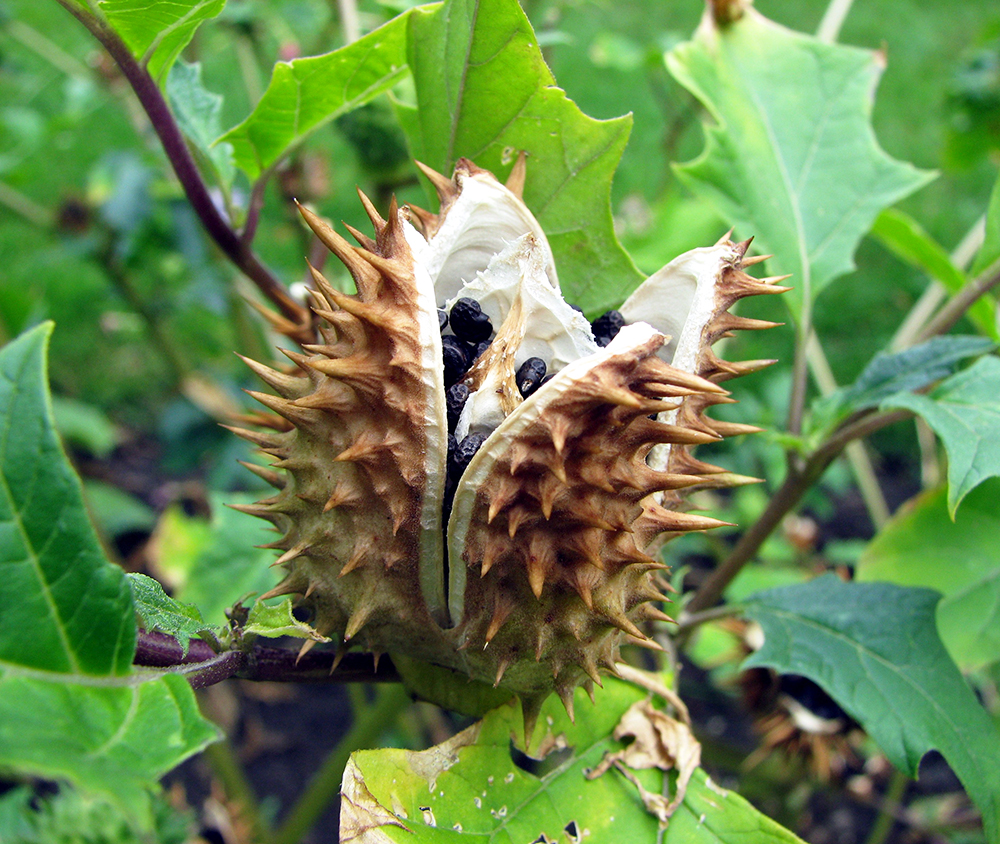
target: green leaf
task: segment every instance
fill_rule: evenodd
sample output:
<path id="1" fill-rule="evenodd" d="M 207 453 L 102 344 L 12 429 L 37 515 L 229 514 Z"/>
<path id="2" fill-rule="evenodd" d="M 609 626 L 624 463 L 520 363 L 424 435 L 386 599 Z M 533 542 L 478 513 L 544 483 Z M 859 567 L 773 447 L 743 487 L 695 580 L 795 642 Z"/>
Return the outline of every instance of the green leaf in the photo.
<path id="1" fill-rule="evenodd" d="M 884 60 L 880 53 L 829 43 L 781 28 L 750 8 L 740 20 L 719 30 L 708 18 L 694 39 L 667 53 L 667 66 L 674 77 L 706 106 L 716 124 L 706 129 L 706 148 L 696 160 L 676 168 L 679 177 L 695 192 L 707 196 L 743 236 L 755 235 L 755 249 L 774 254 L 773 269 L 792 275 L 793 290 L 783 297 L 796 316 L 806 312 L 822 289 L 834 279 L 852 270 L 854 250 L 881 210 L 930 181 L 932 175 L 890 158 L 878 145 L 870 124 L 873 94 Z"/>
<path id="2" fill-rule="evenodd" d="M 983 272 L 1000 261 L 1000 177 L 998 177 L 992 191 L 986 214 L 984 242 L 979 251 L 971 269 L 971 275 L 976 276 Z"/>
<path id="3" fill-rule="evenodd" d="M 584 775 L 601 761 L 605 753 L 623 747 L 610 734 L 629 706 L 646 696 L 642 690 L 621 681 L 608 678 L 594 705 L 580 692 L 576 698 L 576 724 L 572 723 L 553 697 L 543 707 L 533 747 L 543 735 L 552 740 L 561 735 L 566 743 L 541 765 L 550 770 L 537 776 L 513 764 L 510 737 L 521 730 L 520 709 L 512 704 L 495 709 L 480 722 L 446 742 L 426 751 L 376 750 L 354 752 L 345 774 L 341 835 L 367 820 L 380 823 L 379 832 L 396 842 L 455 842 L 484 839 L 520 842 L 582 840 L 706 844 L 724 841 L 746 844 L 792 844 L 800 839 L 759 813 L 742 798 L 713 784 L 702 769 L 695 772 L 683 802 L 659 840 L 657 820 L 645 810 L 635 787 L 613 769 L 590 781 Z M 635 772 L 648 790 L 661 792 L 664 775 L 658 770 Z M 575 823 L 576 837 L 569 837 Z"/>
<path id="4" fill-rule="evenodd" d="M 880 353 L 875 356 L 854 383 L 816 401 L 812 408 L 811 428 L 827 432 L 853 412 L 878 406 L 880 402 L 898 393 L 917 390 L 952 374 L 962 360 L 988 352 L 996 346 L 992 340 L 974 336 L 948 335 L 934 338 L 902 352 L 892 354 Z"/>
<path id="5" fill-rule="evenodd" d="M 277 162 L 290 148 L 312 130 L 388 91 L 406 72 L 406 23 L 410 13 L 404 13 L 351 44 L 324 55 L 277 63 L 267 90 L 248 118 L 221 137 L 218 141 L 232 144 L 236 163 L 253 179 Z"/>
<path id="6" fill-rule="evenodd" d="M 156 514 L 150 507 L 137 498 L 119 488 L 100 481 L 88 480 L 83 484 L 85 502 L 92 519 L 102 536 L 114 538 L 133 531 L 149 533 L 156 524 Z"/>
<path id="7" fill-rule="evenodd" d="M 898 209 L 887 209 L 879 215 L 870 233 L 899 258 L 922 271 L 940 283 L 950 293 L 957 293 L 968 281 L 966 275 L 954 265 L 944 248 L 925 231 L 915 219 Z M 1000 334 L 997 327 L 995 302 L 983 297 L 970 308 L 968 315 L 978 330 L 994 339 L 1000 339 Z"/>
<path id="8" fill-rule="evenodd" d="M 45 352 L 53 326 L 49 323 L 29 331 L 0 351 L 0 663 L 40 670 L 88 675 L 127 674 L 136 646 L 131 595 L 123 571 L 107 562 L 84 508 L 80 483 L 63 454 L 53 424 L 47 389 Z"/>
<path id="9" fill-rule="evenodd" d="M 765 645 L 746 660 L 743 667 L 770 666 L 783 673 L 802 674 L 817 683 L 866 729 L 895 766 L 914 777 L 922 757 L 932 749 L 940 750 L 982 812 L 987 835 L 993 843 L 1000 839 L 1000 734 L 945 651 L 936 631 L 935 611 L 939 596 L 932 591 L 885 584 L 844 583 L 831 573 L 806 584 L 761 592 L 744 602 L 747 614 L 763 626 Z"/>
<path id="10" fill-rule="evenodd" d="M 123 40 L 135 57 L 145 64 L 151 76 L 157 80 L 167 71 L 191 39 L 201 23 L 218 15 L 224 7 L 226 0 L 100 0 L 98 5 L 108 21 Z"/>
<path id="11" fill-rule="evenodd" d="M 85 790 L 102 794 L 147 828 L 151 822 L 147 789 L 155 786 L 159 777 L 218 736 L 215 728 L 199 716 L 192 690 L 182 677 L 151 674 L 128 674 L 135 648 L 134 603 L 123 571 L 105 560 L 85 512 L 79 481 L 66 461 L 54 431 L 45 375 L 45 351 L 52 328 L 48 323 L 32 330 L 0 351 L 0 603 L 0 767 L 21 774 L 69 780 Z"/>
<path id="12" fill-rule="evenodd" d="M 166 595 L 161 585 L 156 580 L 141 574 L 133 573 L 128 575 L 135 602 L 136 611 L 144 630 L 151 632 L 162 632 L 175 638 L 180 642 L 186 656 L 190 639 L 199 637 L 203 632 L 211 632 L 216 630 L 205 623 L 197 607 L 182 603 Z"/>
<path id="13" fill-rule="evenodd" d="M 223 503 L 249 503 L 255 500 L 252 496 L 212 492 L 209 497 L 211 519 L 187 516 L 179 506 L 169 508 L 163 515 L 155 533 L 155 575 L 170 587 L 176 600 L 196 606 L 210 623 L 225 623 L 225 610 L 249 594 L 263 593 L 275 585 L 277 578 L 271 565 L 276 558 L 275 551 L 253 547 L 273 542 L 273 532 L 263 521 L 232 509 Z"/>
<path id="14" fill-rule="evenodd" d="M 464 156 L 504 178 L 521 150 L 528 154 L 524 199 L 549 237 L 563 291 L 569 301 L 592 313 L 617 305 L 643 279 L 614 235 L 610 203 L 611 182 L 631 130 L 631 117 L 599 121 L 584 115 L 556 84 L 543 59 L 530 24 L 516 0 L 451 0 L 430 10 L 418 9 L 410 19 L 408 54 L 415 85 L 418 111 L 403 122 L 414 157 L 449 176 L 457 159 Z"/>
<path id="15" fill-rule="evenodd" d="M 70 675 L 21 675 L 16 670 L 0 667 L 0 766 L 51 779 L 68 779 L 90 792 L 103 795 L 129 815 L 149 822 L 148 788 L 154 787 L 161 776 L 217 738 L 219 732 L 199 715 L 193 692 L 184 677 L 169 675 L 143 682 L 141 676 L 86 683 Z"/>
<path id="16" fill-rule="evenodd" d="M 938 630 L 951 656 L 963 670 L 973 670 L 1000 661 L 1000 544 L 1000 478 L 986 481 L 968 495 L 954 521 L 949 516 L 944 488 L 922 494 L 894 516 L 869 545 L 857 562 L 856 576 L 859 581 L 886 581 L 900 585 L 929 587 L 943 594 L 936 612 Z"/>
<path id="17" fill-rule="evenodd" d="M 1000 475 L 1000 409 L 1000 358 L 987 355 L 967 369 L 950 377 L 925 396 L 903 392 L 882 401 L 881 408 L 906 408 L 921 416 L 941 438 L 948 453 L 948 505 L 952 518 L 965 495 L 988 478 Z"/>
<path id="18" fill-rule="evenodd" d="M 183 133 L 214 169 L 220 183 L 227 191 L 236 175 L 232 145 L 228 143 L 214 143 L 221 131 L 220 121 L 223 96 L 207 91 L 202 80 L 202 69 L 200 63 L 190 64 L 180 61 L 169 70 L 165 90 L 171 109 Z"/>
<path id="19" fill-rule="evenodd" d="M 244 634 L 259 635 L 272 638 L 289 636 L 321 642 L 330 642 L 329 638 L 322 635 L 311 626 L 296 619 L 292 613 L 292 598 L 287 598 L 275 606 L 269 606 L 258 600 L 250 609 L 246 623 L 243 628 Z"/>

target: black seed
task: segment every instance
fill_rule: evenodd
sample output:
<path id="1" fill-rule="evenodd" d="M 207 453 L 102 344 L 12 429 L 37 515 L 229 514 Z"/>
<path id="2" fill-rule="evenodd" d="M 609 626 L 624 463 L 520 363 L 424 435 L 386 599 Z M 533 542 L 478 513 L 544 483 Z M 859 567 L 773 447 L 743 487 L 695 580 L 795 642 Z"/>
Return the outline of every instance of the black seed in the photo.
<path id="1" fill-rule="evenodd" d="M 467 346 L 457 338 L 451 335 L 442 336 L 442 344 L 445 386 L 449 387 L 460 379 L 468 369 L 469 365 Z"/>
<path id="2" fill-rule="evenodd" d="M 540 357 L 530 357 L 519 368 L 515 376 L 515 382 L 522 396 L 526 398 L 534 392 L 540 385 L 542 380 L 545 376 L 547 368 L 545 363 Z"/>
<path id="3" fill-rule="evenodd" d="M 465 437 L 457 446 L 452 456 L 450 469 L 456 478 L 463 472 L 486 439 L 486 435 L 479 433 L 473 433 Z"/>
<path id="4" fill-rule="evenodd" d="M 467 385 L 460 383 L 456 383 L 447 389 L 446 398 L 447 414 L 449 429 L 454 429 L 463 408 L 470 395 L 470 391 Z"/>
<path id="5" fill-rule="evenodd" d="M 446 311 L 442 309 L 437 309 L 438 316 L 439 320 L 439 328 L 442 332 L 448 324 L 448 315 Z"/>
<path id="6" fill-rule="evenodd" d="M 479 303 L 472 299 L 463 297 L 457 300 L 453 305 L 450 316 L 451 327 L 456 336 L 465 341 L 474 344 L 487 339 L 491 336 L 493 329 L 490 319 L 481 309 Z"/>
<path id="7" fill-rule="evenodd" d="M 595 334 L 595 341 L 599 347 L 605 347 L 612 341 L 612 337 L 605 335 L 599 335 Z"/>
<path id="8" fill-rule="evenodd" d="M 617 334 L 621 328 L 625 325 L 625 321 L 621 313 L 616 310 L 610 310 L 596 319 L 592 324 L 592 329 L 599 346 L 606 346 Z M 607 338 L 607 342 L 601 342 L 601 338 Z"/>
<path id="9" fill-rule="evenodd" d="M 448 433 L 447 446 L 448 462 L 451 463 L 458 443 L 454 433 Z"/>

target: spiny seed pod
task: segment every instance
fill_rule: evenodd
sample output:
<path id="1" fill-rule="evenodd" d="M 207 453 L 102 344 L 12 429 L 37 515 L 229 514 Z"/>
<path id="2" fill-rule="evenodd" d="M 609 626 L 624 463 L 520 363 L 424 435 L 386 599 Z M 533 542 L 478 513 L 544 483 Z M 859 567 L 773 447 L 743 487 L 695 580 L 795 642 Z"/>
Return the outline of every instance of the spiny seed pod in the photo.
<path id="1" fill-rule="evenodd" d="M 287 354 L 294 366 L 285 370 L 247 363 L 278 394 L 251 393 L 280 417 L 266 432 L 236 431 L 275 458 L 272 469 L 256 468 L 279 492 L 244 510 L 271 521 L 283 535 L 274 545 L 288 574 L 270 595 L 294 594 L 311 607 L 316 630 L 339 641 L 338 656 L 353 647 L 430 662 L 518 694 L 529 728 L 544 698 L 555 690 L 570 709 L 574 688 L 613 671 L 623 641 L 656 647 L 643 628 L 644 621 L 663 619 L 658 541 L 720 525 L 717 520 L 682 512 L 681 489 L 746 482 L 690 456 L 692 446 L 756 429 L 710 420 L 704 410 L 729 398 L 718 382 L 769 362 L 729 364 L 714 357 L 710 345 L 731 330 L 771 325 L 728 315 L 728 308 L 742 296 L 783 291 L 772 279 L 756 280 L 745 274 L 747 244 L 728 241 L 684 254 L 646 281 L 622 306 L 613 339 L 600 346 L 586 317 L 563 300 L 546 236 L 519 196 L 525 173 L 522 155 L 507 185 L 463 159 L 451 179 L 423 167 L 442 200 L 439 214 L 392 205 L 384 220 L 362 194 L 376 237 L 349 229 L 361 245 L 355 248 L 310 211 L 301 209 L 307 224 L 352 273 L 358 293 L 343 294 L 313 269 L 318 342 Z M 473 362 L 446 364 L 444 348 L 464 342 L 452 335 L 455 302 L 461 313 L 491 327 L 492 340 Z M 523 366 L 533 358 L 546 380 L 523 395 Z M 463 389 L 446 391 L 446 370 Z M 454 454 L 449 461 L 449 414 Z"/>

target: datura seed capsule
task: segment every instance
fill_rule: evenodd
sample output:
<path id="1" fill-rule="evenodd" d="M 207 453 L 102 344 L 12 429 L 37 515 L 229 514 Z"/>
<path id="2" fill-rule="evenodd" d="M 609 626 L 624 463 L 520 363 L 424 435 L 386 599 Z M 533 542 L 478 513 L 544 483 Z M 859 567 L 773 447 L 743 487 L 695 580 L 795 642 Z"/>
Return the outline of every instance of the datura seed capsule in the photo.
<path id="1" fill-rule="evenodd" d="M 755 279 L 743 272 L 748 244 L 727 240 L 683 254 L 642 284 L 616 312 L 601 318 L 601 338 L 581 312 L 563 299 L 547 237 L 517 192 L 463 158 L 450 179 L 423 167 L 440 194 L 440 213 L 391 205 L 384 220 L 362 195 L 376 236 L 355 235 L 361 245 L 353 246 L 309 210 L 301 209 L 308 226 L 350 272 L 358 292 L 348 296 L 313 269 L 317 342 L 290 353 L 291 368 L 249 364 L 275 394 L 252 394 L 281 419 L 264 432 L 240 432 L 274 458 L 276 493 L 248 509 L 276 525 L 286 576 L 270 595 L 293 594 L 312 609 L 315 629 L 337 641 L 342 652 L 354 648 L 436 664 L 520 696 L 529 727 L 543 699 L 555 690 L 563 699 L 614 669 L 622 642 L 654 647 L 647 623 L 665 617 L 655 604 L 665 599 L 657 548 L 665 539 L 722 524 L 684 511 L 682 490 L 746 482 L 690 455 L 693 446 L 747 429 L 709 419 L 704 411 L 728 398 L 718 383 L 769 362 L 727 363 L 712 354 L 712 343 L 735 328 L 763 328 L 771 324 L 728 315 L 731 304 L 746 296 L 781 292 L 776 279 Z M 520 157 L 510 184 L 524 183 L 524 157 Z"/>

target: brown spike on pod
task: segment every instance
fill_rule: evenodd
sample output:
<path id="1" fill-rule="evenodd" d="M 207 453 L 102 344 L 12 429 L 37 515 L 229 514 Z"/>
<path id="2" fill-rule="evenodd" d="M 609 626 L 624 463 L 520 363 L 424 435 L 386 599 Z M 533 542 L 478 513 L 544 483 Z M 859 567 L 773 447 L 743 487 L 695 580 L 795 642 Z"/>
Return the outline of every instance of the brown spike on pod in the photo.
<path id="1" fill-rule="evenodd" d="M 289 595 L 301 594 L 301 587 L 296 576 L 293 574 L 287 577 L 274 587 L 260 596 L 259 600 L 266 600 L 277 597 L 281 597 Z"/>
<path id="2" fill-rule="evenodd" d="M 599 687 L 603 688 L 603 683 L 594 657 L 587 649 L 579 654 L 579 666 L 593 682 Z"/>
<path id="3" fill-rule="evenodd" d="M 512 656 L 508 654 L 501 657 L 498 661 L 493 687 L 497 689 L 507 669 L 512 661 Z"/>
<path id="4" fill-rule="evenodd" d="M 506 543 L 502 542 L 499 537 L 489 536 L 485 540 L 482 555 L 480 574 L 481 577 L 485 577 L 486 575 L 503 555 L 507 547 Z"/>
<path id="5" fill-rule="evenodd" d="M 508 537 L 513 540 L 517 532 L 524 523 L 532 519 L 532 510 L 527 507 L 520 505 L 514 505 L 509 509 L 507 514 L 508 520 Z"/>
<path id="6" fill-rule="evenodd" d="M 735 228 L 730 228 L 725 234 L 716 241 L 715 246 L 720 246 L 725 244 L 729 242 Z"/>
<path id="7" fill-rule="evenodd" d="M 404 210 L 414 227 L 418 229 L 425 239 L 430 237 L 436 232 L 439 220 L 438 215 L 432 213 L 418 206 L 412 204 L 404 205 Z"/>
<path id="8" fill-rule="evenodd" d="M 507 620 L 513 608 L 513 604 L 505 597 L 498 595 L 495 598 L 493 614 L 489 625 L 485 634 L 485 640 L 484 649 L 493 639 Z"/>
<path id="9" fill-rule="evenodd" d="M 738 316 L 727 312 L 725 312 L 716 317 L 711 326 L 712 330 L 722 330 L 726 331 L 739 330 L 760 330 L 778 327 L 784 324 L 770 321 Z"/>
<path id="10" fill-rule="evenodd" d="M 595 460 L 593 461 L 589 460 L 580 464 L 578 471 L 580 478 L 585 484 L 610 493 L 614 493 L 617 491 L 610 477 L 609 467 L 602 465 Z"/>
<path id="11" fill-rule="evenodd" d="M 557 555 L 551 537 L 542 532 L 535 532 L 529 541 L 527 557 L 524 561 L 526 566 L 529 584 L 536 599 L 540 599 L 546 581 L 557 562 Z"/>
<path id="12" fill-rule="evenodd" d="M 415 161 L 414 163 L 433 185 L 442 203 L 456 194 L 456 187 L 453 181 L 435 170 L 419 161 Z"/>
<path id="13" fill-rule="evenodd" d="M 363 500 L 363 494 L 358 488 L 350 483 L 347 479 L 342 477 L 338 479 L 333 491 L 323 507 L 323 512 L 328 512 L 337 507 L 354 505 Z"/>
<path id="14" fill-rule="evenodd" d="M 330 670 L 330 674 L 332 675 L 340 664 L 344 657 L 349 652 L 349 648 L 345 646 L 343 647 L 339 647 L 335 653 Z"/>
<path id="15" fill-rule="evenodd" d="M 518 154 L 513 167 L 505 183 L 506 188 L 518 198 L 523 200 L 523 193 L 526 177 L 526 153 L 522 149 Z"/>
<path id="16" fill-rule="evenodd" d="M 753 241 L 753 236 L 743 241 L 734 244 L 734 251 L 740 260 L 744 257 Z"/>
<path id="17" fill-rule="evenodd" d="M 572 684 L 565 684 L 557 687 L 557 693 L 571 722 L 575 724 L 574 701 L 574 688 Z"/>
<path id="18" fill-rule="evenodd" d="M 630 644 L 650 650 L 659 652 L 663 652 L 665 650 L 662 645 L 661 645 L 653 639 L 643 636 L 641 638 L 629 635 L 626 635 L 626 641 Z"/>
<path id="19" fill-rule="evenodd" d="M 525 694 L 520 697 L 521 703 L 522 711 L 524 746 L 525 752 L 530 752 L 530 743 L 533 736 L 540 712 L 543 703 L 546 695 L 542 694 L 536 695 L 529 695 Z"/>
<path id="20" fill-rule="evenodd" d="M 277 525 L 282 515 L 266 505 L 256 504 L 228 504 L 225 506 L 240 512 L 270 521 L 273 524 Z"/>
<path id="21" fill-rule="evenodd" d="M 386 221 L 377 211 L 374 205 L 364 192 L 358 187 L 357 192 L 365 211 L 373 225 L 377 234 L 385 227 Z"/>
<path id="22" fill-rule="evenodd" d="M 653 520 L 666 531 L 699 531 L 712 529 L 725 526 L 734 526 L 734 524 L 709 517 L 688 513 L 684 513 L 668 510 L 656 504 L 651 504 L 646 507 L 645 516 Z"/>
<path id="23" fill-rule="evenodd" d="M 772 254 L 759 255 L 748 257 L 744 256 L 740 262 L 740 266 L 744 268 L 758 264 L 768 260 L 774 257 L 773 253 Z"/>
<path id="24" fill-rule="evenodd" d="M 283 441 L 273 433 L 265 432 L 259 432 L 228 425 L 220 425 L 239 437 L 269 452 L 283 448 Z"/>
<path id="25" fill-rule="evenodd" d="M 588 680 L 583 683 L 583 687 L 588 695 L 592 705 L 596 703 L 594 691 L 594 683 L 590 680 Z"/>
<path id="26" fill-rule="evenodd" d="M 765 430 L 756 426 L 742 423 L 728 422 L 711 419 L 707 420 L 709 425 L 722 437 L 730 437 L 758 433 Z"/>
<path id="27" fill-rule="evenodd" d="M 777 359 L 759 359 L 755 360 L 732 362 L 725 362 L 727 373 L 718 379 L 721 381 L 741 376 L 759 371 L 769 367 L 777 363 Z"/>
<path id="28" fill-rule="evenodd" d="M 276 413 L 296 427 L 301 428 L 306 428 L 317 421 L 318 415 L 311 409 L 299 406 L 288 399 L 253 390 L 243 390 L 249 396 Z"/>
<path id="29" fill-rule="evenodd" d="M 344 222 L 344 226 L 355 239 L 361 247 L 369 251 L 373 251 L 377 248 L 376 241 L 352 226 Z"/>
<path id="30" fill-rule="evenodd" d="M 650 604 L 643 604 L 636 611 L 640 618 L 644 620 L 664 622 L 665 623 L 676 623 L 676 621 L 660 609 Z"/>
<path id="31" fill-rule="evenodd" d="M 277 566 L 283 565 L 300 556 L 308 550 L 311 546 L 310 541 L 303 540 L 293 546 L 278 557 L 272 565 Z"/>
<path id="32" fill-rule="evenodd" d="M 237 355 L 260 379 L 286 399 L 290 399 L 301 395 L 308 383 L 300 377 L 280 372 L 252 359 L 237 353 Z"/>
<path id="33" fill-rule="evenodd" d="M 344 633 L 344 641 L 346 642 L 353 638 L 361 629 L 368 620 L 373 609 L 369 599 L 355 607 L 348 620 Z"/>
<path id="34" fill-rule="evenodd" d="M 317 645 L 317 641 L 312 639 L 307 639 L 302 645 L 295 660 L 296 664 L 310 651 Z"/>
<path id="35" fill-rule="evenodd" d="M 238 462 L 250 471 L 275 488 L 280 490 L 285 488 L 286 484 L 286 478 L 281 474 L 268 467 L 246 461 L 240 460 Z"/>
<path id="36" fill-rule="evenodd" d="M 244 296 L 244 301 L 266 320 L 273 330 L 298 342 L 308 338 L 312 333 L 311 325 L 297 323 L 271 310 L 264 305 L 251 298 Z"/>
<path id="37" fill-rule="evenodd" d="M 628 635 L 641 639 L 645 638 L 645 635 L 624 613 L 607 608 L 603 608 L 598 607 L 596 611 L 610 624 Z"/>

